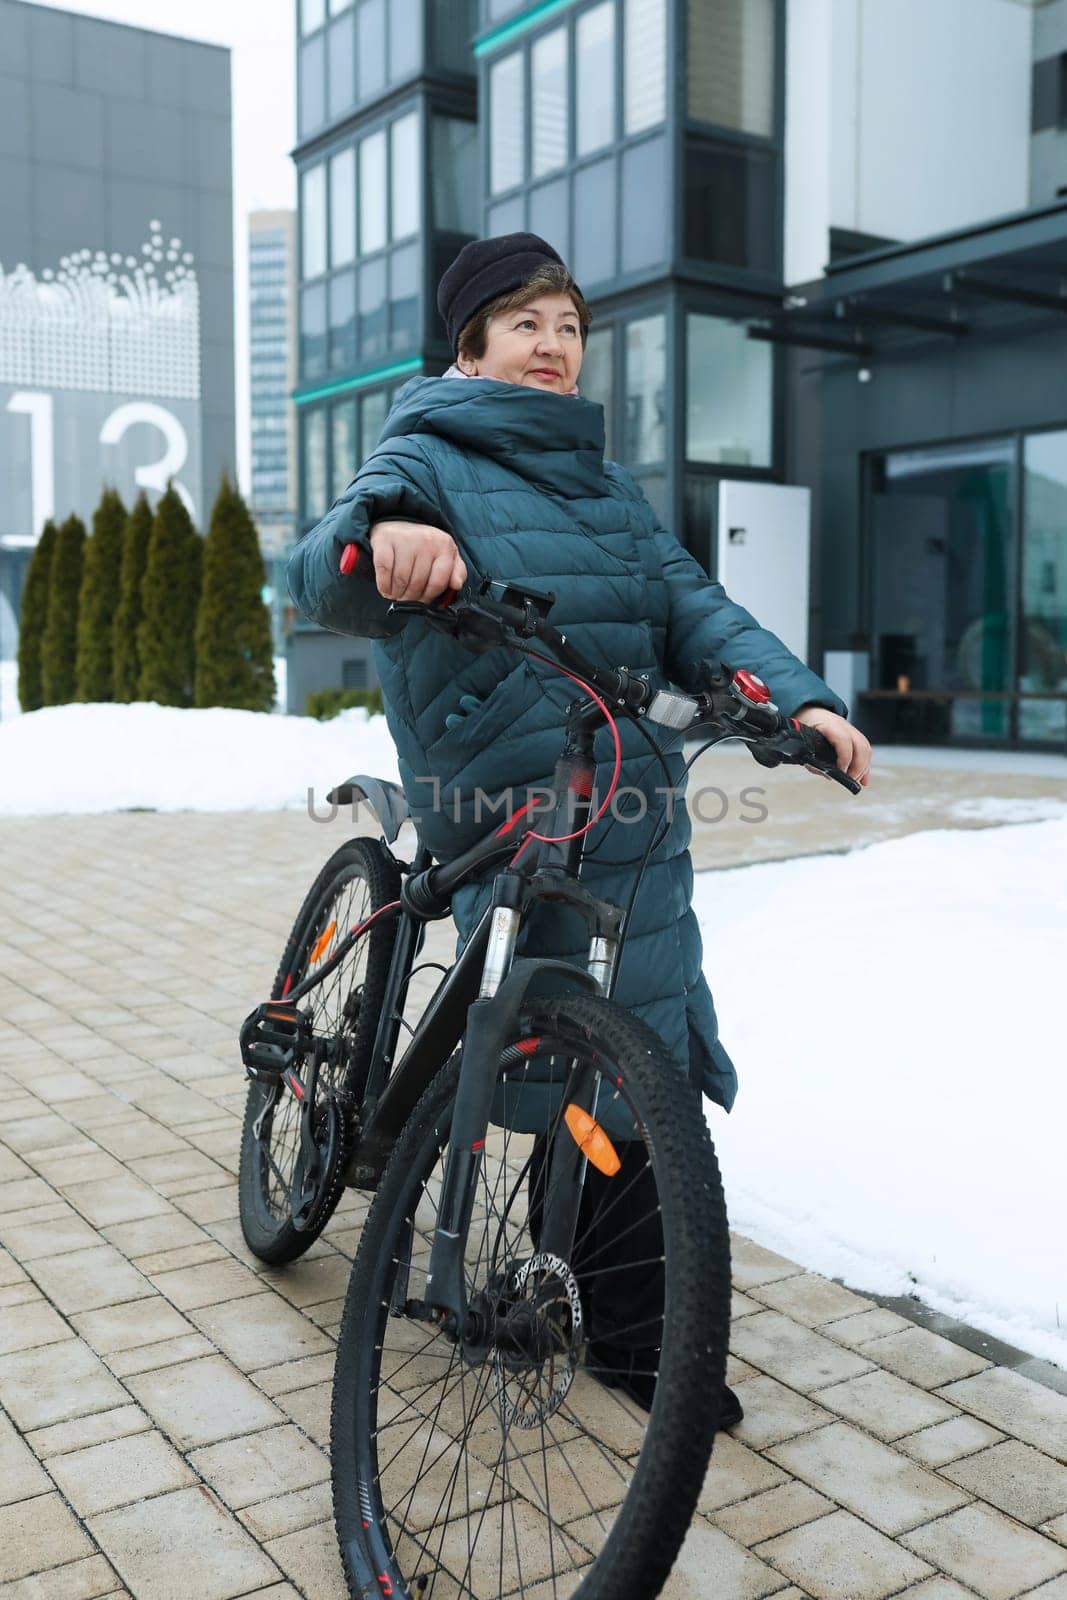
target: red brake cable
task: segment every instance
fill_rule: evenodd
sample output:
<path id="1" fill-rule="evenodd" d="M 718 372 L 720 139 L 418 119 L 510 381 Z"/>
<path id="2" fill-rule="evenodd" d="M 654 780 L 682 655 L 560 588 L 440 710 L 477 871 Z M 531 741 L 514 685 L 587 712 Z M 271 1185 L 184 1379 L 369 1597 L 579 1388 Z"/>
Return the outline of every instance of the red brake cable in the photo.
<path id="1" fill-rule="evenodd" d="M 558 836 L 545 836 L 531 830 L 527 833 L 519 849 L 509 862 L 509 866 L 513 866 L 532 839 L 548 842 L 566 842 L 582 836 L 596 824 L 607 810 L 618 784 L 622 764 L 621 742 L 616 721 L 602 698 L 588 683 L 553 660 L 533 651 L 527 651 L 526 654 L 559 672 L 583 689 L 601 709 L 612 734 L 615 750 L 615 759 L 612 779 L 604 799 L 594 816 L 587 820 L 583 827 L 568 835 Z"/>

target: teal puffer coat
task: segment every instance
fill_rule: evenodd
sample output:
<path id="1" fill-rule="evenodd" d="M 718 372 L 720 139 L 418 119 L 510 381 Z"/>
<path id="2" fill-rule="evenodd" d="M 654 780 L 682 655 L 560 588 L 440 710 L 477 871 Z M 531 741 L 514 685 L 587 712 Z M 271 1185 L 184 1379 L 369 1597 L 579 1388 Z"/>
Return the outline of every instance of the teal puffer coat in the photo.
<path id="1" fill-rule="evenodd" d="M 811 701 L 848 714 L 826 684 L 712 580 L 658 520 L 630 474 L 604 457 L 604 409 L 595 403 L 489 379 L 413 378 L 401 389 L 376 448 L 346 492 L 296 548 L 288 564 L 289 587 L 300 611 L 326 628 L 372 639 L 389 727 L 397 746 L 401 781 L 422 837 L 439 860 L 450 860 L 497 825 L 504 811 L 475 813 L 475 790 L 495 797 L 510 786 L 518 807 L 528 786 L 548 784 L 561 748 L 566 709 L 576 692 L 570 680 L 503 647 L 476 656 L 417 617 L 393 617 L 372 583 L 338 574 L 340 552 L 354 540 L 371 560 L 368 530 L 376 520 L 397 515 L 441 526 L 456 539 L 473 584 L 483 573 L 550 591 L 558 597 L 550 618 L 587 658 L 606 667 L 624 665 L 661 683 L 692 684 L 692 668 L 703 657 L 760 674 L 786 714 Z M 659 733 L 676 795 L 670 831 L 651 858 L 637 898 L 615 996 L 649 1023 L 708 1094 L 729 1110 L 736 1091 L 735 1070 L 719 1038 L 714 1003 L 702 970 L 702 938 L 692 906 L 691 822 L 684 802 L 683 754 Z M 662 819 L 667 777 L 633 723 L 620 721 L 623 761 L 620 785 L 645 792 L 628 796 L 636 819 L 613 821 L 610 810 L 589 834 L 582 878 L 597 895 L 625 906 L 645 843 Z M 552 954 L 584 965 L 587 939 L 574 913 L 538 907 L 520 946 L 526 954 Z M 490 883 L 466 885 L 453 899 L 461 950 L 490 898 Z M 597 794 L 603 798 L 614 766 L 610 731 L 597 733 Z"/>

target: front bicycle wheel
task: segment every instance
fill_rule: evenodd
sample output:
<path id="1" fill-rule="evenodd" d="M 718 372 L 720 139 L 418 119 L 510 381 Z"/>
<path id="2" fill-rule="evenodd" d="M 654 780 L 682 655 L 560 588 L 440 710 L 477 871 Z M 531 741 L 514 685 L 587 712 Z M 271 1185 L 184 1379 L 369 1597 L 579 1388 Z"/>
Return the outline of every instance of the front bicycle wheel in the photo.
<path id="1" fill-rule="evenodd" d="M 350 1282 L 338 1345 L 333 1397 L 332 1446 L 335 1520 L 349 1591 L 442 1600 L 534 1594 L 557 1600 L 642 1600 L 659 1592 L 685 1536 L 710 1457 L 724 1380 L 729 1316 L 729 1242 L 721 1182 L 698 1096 L 656 1034 L 612 1001 L 574 994 L 530 1001 L 499 1064 L 497 1095 L 464 1256 L 470 1313 L 460 1338 L 419 1319 L 458 1077 L 458 1057 L 431 1083 L 399 1140 L 366 1223 Z M 566 1261 L 538 1249 L 553 1139 L 578 1138 L 589 1157 L 573 1250 Z M 593 1110 L 594 1130 L 575 1113 L 576 1099 Z"/>
<path id="2" fill-rule="evenodd" d="M 318 1078 L 316 1143 L 323 1149 L 320 1188 L 302 1228 L 293 1223 L 292 1197 L 301 1173 L 300 1101 L 286 1078 L 274 1084 L 250 1082 L 243 1129 L 239 1170 L 239 1209 L 243 1234 L 251 1250 L 264 1261 L 277 1266 L 298 1259 L 320 1235 L 340 1199 L 347 1128 L 352 1112 L 358 1108 L 381 1011 L 396 932 L 396 917 L 385 916 L 357 941 L 335 969 L 299 1003 L 312 1014 L 312 1034 L 324 1054 Z M 348 840 L 325 864 L 298 913 L 274 982 L 271 999 L 283 999 L 328 959 L 350 929 L 399 896 L 400 872 L 392 855 L 375 839 Z"/>

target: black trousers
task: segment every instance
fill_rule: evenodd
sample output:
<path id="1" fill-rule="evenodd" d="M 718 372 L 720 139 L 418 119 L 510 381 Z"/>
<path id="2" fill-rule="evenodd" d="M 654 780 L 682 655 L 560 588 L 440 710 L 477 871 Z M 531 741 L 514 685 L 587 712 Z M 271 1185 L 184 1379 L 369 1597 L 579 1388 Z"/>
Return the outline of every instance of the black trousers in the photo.
<path id="1" fill-rule="evenodd" d="M 657 1188 L 645 1146 L 639 1139 L 618 1143 L 621 1170 L 610 1178 L 587 1164 L 571 1263 L 579 1285 L 590 1339 L 631 1352 L 661 1346 L 664 1298 L 663 1237 Z M 535 1246 L 539 1241 L 544 1208 L 548 1135 L 542 1133 L 535 1143 L 529 1174 L 529 1219 Z"/>

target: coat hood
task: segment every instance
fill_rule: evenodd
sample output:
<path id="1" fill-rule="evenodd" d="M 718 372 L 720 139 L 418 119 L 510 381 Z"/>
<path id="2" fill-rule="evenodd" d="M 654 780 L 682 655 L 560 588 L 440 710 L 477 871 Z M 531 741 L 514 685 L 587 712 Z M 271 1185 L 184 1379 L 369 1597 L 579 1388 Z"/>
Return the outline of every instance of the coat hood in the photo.
<path id="1" fill-rule="evenodd" d="M 610 493 L 603 469 L 605 435 L 603 406 L 578 396 L 560 395 L 489 379 L 461 377 L 420 377 L 409 380 L 400 391 L 383 429 L 382 440 L 408 435 L 431 434 L 450 441 L 463 449 L 495 458 L 540 489 L 570 499 Z"/>

